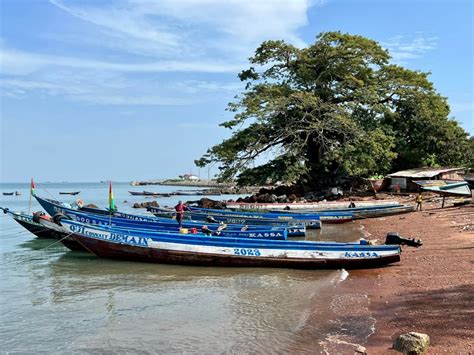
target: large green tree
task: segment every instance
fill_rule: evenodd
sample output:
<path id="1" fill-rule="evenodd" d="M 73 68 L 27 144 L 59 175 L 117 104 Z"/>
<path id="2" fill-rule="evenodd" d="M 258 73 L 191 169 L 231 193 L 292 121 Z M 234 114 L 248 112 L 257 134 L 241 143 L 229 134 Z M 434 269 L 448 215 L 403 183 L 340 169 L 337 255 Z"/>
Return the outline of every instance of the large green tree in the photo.
<path id="1" fill-rule="evenodd" d="M 448 119 L 449 109 L 446 100 L 437 93 L 427 78 L 428 73 L 413 71 L 391 63 L 389 53 L 376 42 L 360 36 L 331 32 L 320 34 L 313 45 L 300 49 L 281 41 L 265 41 L 256 51 L 250 62 L 252 66 L 239 74 L 240 79 L 247 83 L 245 91 L 228 106 L 234 117 L 220 126 L 233 130 L 232 136 L 211 148 L 195 163 L 199 166 L 220 163 L 220 178 L 225 180 L 237 177 L 241 184 L 260 184 L 268 181 L 299 182 L 319 186 L 330 184 L 343 175 L 366 177 L 373 174 L 384 174 L 394 167 L 401 168 L 418 166 L 429 163 L 453 165 L 467 163 L 466 149 L 468 145 L 467 134 L 455 121 Z M 255 167 L 255 159 L 263 155 L 267 156 L 267 162 Z"/>

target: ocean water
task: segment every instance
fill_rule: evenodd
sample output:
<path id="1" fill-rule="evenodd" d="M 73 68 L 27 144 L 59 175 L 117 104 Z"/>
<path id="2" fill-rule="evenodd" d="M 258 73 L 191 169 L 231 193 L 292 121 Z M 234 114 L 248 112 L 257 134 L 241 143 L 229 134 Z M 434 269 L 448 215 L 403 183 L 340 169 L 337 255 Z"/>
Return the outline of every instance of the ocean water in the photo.
<path id="1" fill-rule="evenodd" d="M 347 317 L 355 303 L 362 310 L 366 302 L 365 295 L 346 295 L 338 293 L 338 285 L 350 276 L 345 270 L 292 270 L 286 269 L 197 267 L 151 264 L 100 259 L 86 252 L 72 252 L 52 240 L 39 240 L 5 215 L 0 215 L 0 352 L 23 353 L 274 353 L 327 353 L 343 338 L 345 342 L 354 343 L 363 341 L 371 331 L 372 322 L 364 317 L 361 325 Z M 108 184 L 100 183 L 36 183 L 36 194 L 72 203 L 78 198 L 105 208 L 108 197 Z M 131 207 L 133 203 L 153 200 L 138 196 L 131 196 L 128 191 L 146 191 L 168 192 L 187 188 L 166 186 L 131 187 L 126 183 L 114 183 L 115 200 L 120 210 L 146 213 Z M 0 196 L 0 206 L 22 211 L 42 210 L 35 200 L 29 205 L 29 184 L 0 184 L 0 192 L 20 191 L 20 196 Z M 345 241 L 356 240 L 362 235 L 353 223 L 325 227 L 307 238 Z M 203 196 L 183 196 L 156 199 L 162 205 L 174 205 L 179 200 L 197 200 Z M 59 191 L 82 191 L 78 196 L 59 195 Z M 209 196 L 216 199 L 228 199 L 236 196 Z"/>

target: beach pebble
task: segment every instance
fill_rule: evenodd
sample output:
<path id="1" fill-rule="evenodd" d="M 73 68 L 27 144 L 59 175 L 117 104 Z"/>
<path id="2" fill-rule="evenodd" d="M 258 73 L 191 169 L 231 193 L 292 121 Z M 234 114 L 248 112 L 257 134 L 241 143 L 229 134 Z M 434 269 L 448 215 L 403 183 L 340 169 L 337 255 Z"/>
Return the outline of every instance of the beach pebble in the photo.
<path id="1" fill-rule="evenodd" d="M 428 348 L 430 340 L 428 335 L 423 333 L 413 332 L 403 334 L 399 335 L 395 340 L 393 344 L 393 349 L 408 355 L 412 355 L 423 354 Z"/>

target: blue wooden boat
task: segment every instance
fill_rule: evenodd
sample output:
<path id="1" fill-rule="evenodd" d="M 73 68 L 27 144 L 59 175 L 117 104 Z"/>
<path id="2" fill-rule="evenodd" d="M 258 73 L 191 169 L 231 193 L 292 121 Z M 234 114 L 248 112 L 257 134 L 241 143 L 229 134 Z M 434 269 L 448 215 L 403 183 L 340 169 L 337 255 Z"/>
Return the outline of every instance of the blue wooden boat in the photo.
<path id="1" fill-rule="evenodd" d="M 137 231 L 126 232 L 110 227 L 86 225 L 72 220 L 62 219 L 60 223 L 64 226 L 65 232 L 70 234 L 88 250 L 100 257 L 137 261 L 189 265 L 224 266 L 269 267 L 304 268 L 350 268 L 373 267 L 400 261 L 400 245 L 369 245 L 364 241 L 357 243 L 344 243 L 242 239 L 175 234 L 157 232 L 144 234 Z"/>
<path id="2" fill-rule="evenodd" d="M 217 214 L 207 214 L 202 212 L 186 211 L 185 214 L 185 218 L 189 218 L 196 221 L 215 222 L 215 223 L 260 225 L 282 227 L 290 229 L 297 228 L 297 229 L 304 228 L 308 229 L 313 228 L 321 228 L 321 221 L 314 221 L 310 220 L 304 221 L 297 221 L 291 218 L 286 219 L 284 218 L 264 218 L 250 217 L 245 215 Z M 174 210 L 167 208 L 162 208 L 150 206 L 146 209 L 151 212 L 156 216 L 163 217 L 174 218 L 176 214 Z"/>
<path id="3" fill-rule="evenodd" d="M 262 212 L 247 212 L 218 209 L 209 209 L 190 206 L 190 211 L 193 212 L 204 213 L 208 215 L 223 215 L 240 216 L 248 218 L 271 219 L 275 219 L 303 221 L 320 221 L 338 223 L 346 222 L 352 220 L 352 212 L 341 212 L 337 211 L 323 212 L 318 211 L 316 212 L 310 212 L 303 214 L 292 212 L 281 213 L 276 211 L 270 213 Z"/>
<path id="4" fill-rule="evenodd" d="M 109 227 L 123 230 L 128 232 L 137 230 L 143 233 L 147 233 L 151 231 L 159 231 L 165 233 L 179 233 L 179 224 L 175 221 L 169 221 L 172 223 L 166 223 L 146 221 L 136 221 L 114 217 L 108 217 L 104 215 L 96 215 L 88 213 L 83 213 L 76 211 L 69 211 L 66 215 L 76 221 L 87 224 Z M 276 240 L 287 240 L 287 230 L 283 228 L 277 228 L 273 229 L 267 228 L 266 229 L 248 230 L 243 231 L 239 230 L 214 229 L 210 229 L 210 231 L 213 235 L 231 238 L 256 238 Z M 196 230 L 196 234 L 203 235 L 202 229 Z"/>
<path id="5" fill-rule="evenodd" d="M 226 208 L 234 210 L 247 210 L 252 211 L 259 210 L 263 211 L 274 210 L 289 210 L 293 211 L 304 210 L 310 210 L 314 212 L 329 210 L 334 210 L 345 209 L 349 207 L 351 201 L 328 201 L 324 202 L 303 202 L 281 203 L 259 203 L 237 202 L 226 202 Z M 358 200 L 353 202 L 359 207 L 369 207 L 392 206 L 396 206 L 400 204 L 398 201 L 362 201 Z"/>
<path id="6" fill-rule="evenodd" d="M 108 221 L 112 215 L 108 211 L 99 209 L 83 208 L 79 210 L 72 208 L 61 202 L 42 198 L 34 196 L 40 204 L 49 214 L 53 216 L 59 213 L 66 215 L 74 216 L 81 213 L 85 213 L 99 217 L 106 217 Z M 272 228 L 287 229 L 287 236 L 305 236 L 305 225 L 294 226 L 282 225 L 273 227 L 266 225 L 260 225 L 228 224 L 225 231 L 240 231 L 245 228 L 247 232 L 265 232 Z M 112 217 L 123 219 L 122 224 L 127 221 L 138 222 L 148 222 L 156 225 L 157 229 L 160 223 L 164 227 L 177 228 L 178 224 L 177 221 L 167 218 L 160 218 L 153 216 L 138 215 L 119 212 L 114 212 Z M 222 226 L 218 223 L 211 223 L 207 221 L 197 221 L 185 220 L 182 226 L 185 228 L 196 228 L 201 229 L 203 225 L 208 226 L 213 232 Z M 85 222 L 84 216 L 82 216 L 82 221 Z"/>
<path id="7" fill-rule="evenodd" d="M 352 213 L 354 219 L 371 218 L 391 215 L 404 213 L 413 212 L 415 207 L 412 205 L 399 205 L 397 206 L 388 205 L 384 206 L 358 207 L 349 208 L 345 209 L 329 210 L 321 210 L 321 212 L 348 212 Z M 276 212 L 282 214 L 286 213 L 301 214 L 311 214 L 315 211 L 307 210 L 300 210 L 288 212 L 287 210 L 283 210 L 277 211 L 272 210 L 268 213 L 274 213 Z"/>

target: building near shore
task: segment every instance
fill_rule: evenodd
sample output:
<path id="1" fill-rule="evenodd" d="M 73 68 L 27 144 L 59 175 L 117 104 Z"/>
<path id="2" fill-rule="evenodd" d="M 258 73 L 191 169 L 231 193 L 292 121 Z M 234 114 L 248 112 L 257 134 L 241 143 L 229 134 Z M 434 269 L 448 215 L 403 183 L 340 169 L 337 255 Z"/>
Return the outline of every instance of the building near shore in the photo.
<path id="1" fill-rule="evenodd" d="M 417 169 L 412 169 L 400 171 L 387 175 L 390 180 L 390 189 L 394 190 L 398 189 L 408 191 L 419 191 L 419 186 L 413 181 L 428 180 L 446 180 L 463 181 L 461 174 L 464 172 L 465 168 L 415 168 Z"/>
<path id="2" fill-rule="evenodd" d="M 181 175 L 179 177 L 184 180 L 193 181 L 197 181 L 201 179 L 198 176 L 188 173 L 187 174 Z"/>

